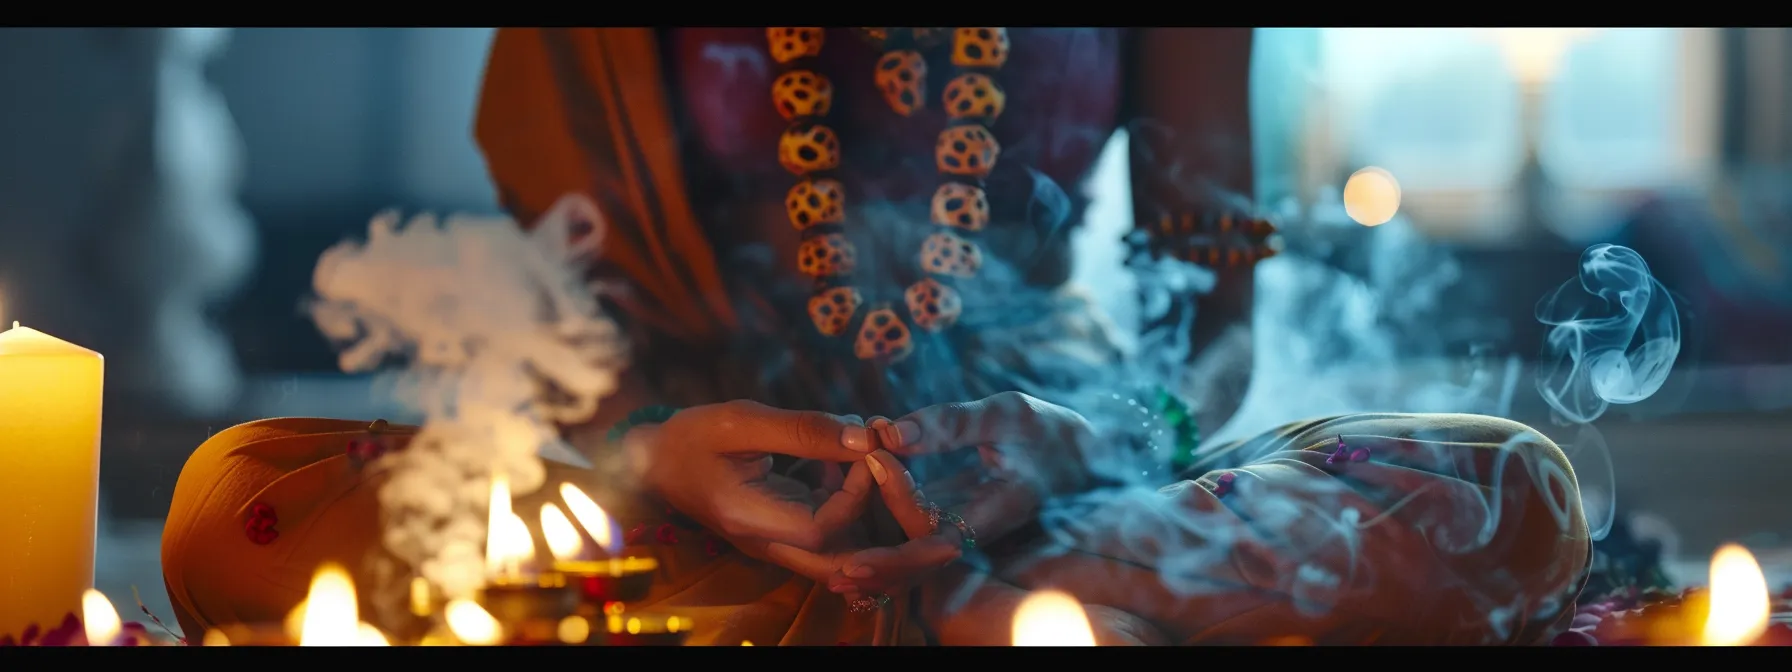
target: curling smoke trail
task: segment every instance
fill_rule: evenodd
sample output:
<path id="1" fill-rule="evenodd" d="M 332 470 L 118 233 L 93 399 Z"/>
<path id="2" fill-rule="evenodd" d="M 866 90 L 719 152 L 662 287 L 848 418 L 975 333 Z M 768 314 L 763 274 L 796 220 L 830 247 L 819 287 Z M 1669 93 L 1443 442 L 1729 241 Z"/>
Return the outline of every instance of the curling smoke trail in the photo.
<path id="1" fill-rule="evenodd" d="M 366 243 L 343 242 L 324 253 L 315 269 L 313 319 L 327 337 L 343 346 L 339 366 L 347 372 L 370 371 L 394 356 L 409 360 L 400 385 L 402 401 L 412 404 L 427 418 L 408 448 L 386 457 L 389 479 L 381 488 L 386 548 L 452 597 L 464 596 L 483 583 L 484 509 L 493 473 L 504 474 L 519 495 L 538 489 L 544 478 L 541 452 L 569 453 L 557 436 L 556 425 L 586 420 L 615 385 L 622 354 L 616 325 L 602 315 L 581 270 L 600 240 L 602 221 L 595 207 L 581 197 L 566 197 L 530 233 L 506 219 L 455 216 L 440 224 L 425 214 L 402 226 L 396 213 L 383 214 L 371 222 Z"/>
<path id="2" fill-rule="evenodd" d="M 1590 424 L 1614 404 L 1635 404 L 1648 398 L 1663 386 L 1682 347 L 1679 313 L 1667 289 L 1653 278 L 1640 254 L 1621 246 L 1602 244 L 1588 248 L 1581 257 L 1579 275 L 1542 298 L 1537 304 L 1536 319 L 1550 327 L 1543 354 L 1545 361 L 1537 380 L 1537 390 L 1561 419 L 1572 424 Z"/>

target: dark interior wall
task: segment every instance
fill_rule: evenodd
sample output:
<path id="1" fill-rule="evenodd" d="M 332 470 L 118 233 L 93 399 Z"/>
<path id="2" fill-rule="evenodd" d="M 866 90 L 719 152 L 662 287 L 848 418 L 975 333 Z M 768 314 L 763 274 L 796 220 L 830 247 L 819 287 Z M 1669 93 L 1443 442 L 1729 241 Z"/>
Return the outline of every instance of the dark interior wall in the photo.
<path id="1" fill-rule="evenodd" d="M 244 144 L 247 174 L 242 198 L 256 221 L 261 239 L 256 273 L 223 315 L 248 374 L 332 369 L 335 359 L 300 311 L 313 263 L 325 248 L 346 237 L 364 232 L 368 219 L 383 209 L 490 212 L 497 210 L 481 159 L 471 138 L 471 121 L 491 28 L 251 28 L 235 30 L 229 50 L 212 67 L 213 79 L 229 103 Z"/>

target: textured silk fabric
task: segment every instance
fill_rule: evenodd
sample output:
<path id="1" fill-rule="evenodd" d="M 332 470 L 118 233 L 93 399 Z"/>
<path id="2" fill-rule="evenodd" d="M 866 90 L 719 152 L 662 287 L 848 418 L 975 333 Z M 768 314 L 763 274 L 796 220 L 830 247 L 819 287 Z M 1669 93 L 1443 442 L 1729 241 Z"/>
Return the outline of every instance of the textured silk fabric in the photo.
<path id="1" fill-rule="evenodd" d="M 1173 640 L 1189 644 L 1255 644 L 1282 637 L 1299 637 L 1321 644 L 1529 644 L 1547 636 L 1559 617 L 1573 614 L 1573 600 L 1591 557 L 1590 539 L 1572 469 L 1559 447 L 1527 426 L 1497 418 L 1451 414 L 1358 414 L 1295 424 L 1205 454 L 1193 477 L 1142 497 L 1110 498 L 1080 513 L 1068 547 L 1005 559 L 1004 579 L 1022 587 L 1055 587 L 1072 592 L 1088 603 L 1115 607 L 1153 623 Z M 1326 464 L 1340 435 L 1352 449 L 1370 449 L 1369 461 Z M 1236 476 L 1226 493 L 1216 492 L 1217 478 L 1229 471 Z"/>
<path id="2" fill-rule="evenodd" d="M 1589 558 L 1590 544 L 1571 468 L 1557 447 L 1524 425 L 1482 416 L 1365 414 L 1301 423 L 1208 453 L 1208 464 L 1228 465 L 1139 498 L 1113 499 L 1086 512 L 1069 551 L 1027 552 L 996 558 L 997 574 L 1020 587 L 1068 589 L 1085 601 L 1137 616 L 1177 642 L 1247 644 L 1296 635 L 1321 644 L 1464 644 L 1531 643 L 1547 635 L 1559 614 L 1572 614 L 1573 594 Z M 222 624 L 278 622 L 302 599 L 312 572 L 325 559 L 345 563 L 361 586 L 380 586 L 377 479 L 364 479 L 343 454 L 348 441 L 363 435 L 367 422 L 288 418 L 258 421 L 223 431 L 199 447 L 182 472 L 164 537 L 163 563 L 171 601 L 184 630 L 192 636 Z M 685 534 L 665 541 L 648 534 L 626 550 L 629 555 L 657 557 L 664 568 L 652 594 L 636 608 L 674 607 L 697 621 L 689 644 L 923 644 L 927 641 L 905 598 L 881 614 L 850 614 L 843 598 L 791 572 Z M 265 546 L 248 541 L 242 526 L 255 503 L 272 505 L 281 517 L 280 537 Z M 1198 571 L 1159 565 L 1162 549 L 1175 545 L 1187 552 L 1216 549 L 1218 558 Z M 1336 591 L 1316 592 L 1298 586 L 1304 564 L 1347 571 Z M 1374 454 L 1367 463 L 1324 464 L 1338 435 Z M 1357 541 L 1345 545 L 1332 521 L 1345 506 L 1358 511 Z M 652 519 L 646 503 L 605 503 L 622 520 Z M 1216 495 L 1217 477 L 1226 470 L 1238 474 L 1231 491 Z M 1204 587 L 1196 593 L 1170 590 L 1194 579 Z M 1121 530 L 1150 531 L 1146 539 L 1120 537 Z M 1291 520 L 1273 509 L 1292 506 L 1299 515 Z M 378 608 L 363 594 L 364 609 Z"/>
<path id="3" fill-rule="evenodd" d="M 377 472 L 358 469 L 346 454 L 349 442 L 365 437 L 369 422 L 311 418 L 279 418 L 251 422 L 220 431 L 195 450 L 182 470 L 164 529 L 162 559 L 166 588 L 183 632 L 195 641 L 210 629 L 236 624 L 277 625 L 304 599 L 316 568 L 326 561 L 339 562 L 351 573 L 360 592 L 362 612 L 374 619 L 408 595 L 409 575 L 382 552 L 378 487 L 385 481 Z M 882 614 L 849 614 L 843 598 L 782 568 L 753 560 L 723 546 L 718 550 L 699 535 L 683 534 L 666 541 L 649 534 L 624 550 L 627 555 L 658 558 L 663 568 L 652 594 L 634 608 L 672 607 L 693 617 L 697 626 L 687 643 L 734 645 L 741 643 L 806 645 L 867 644 L 919 644 L 925 641 L 901 605 Z M 278 537 L 266 544 L 255 544 L 243 530 L 257 504 L 270 506 L 278 517 Z M 644 502 L 605 502 L 604 506 L 624 522 L 664 518 Z M 415 428 L 392 425 L 384 433 L 398 450 Z M 548 483 L 577 479 L 581 473 L 550 466 Z M 518 511 L 539 508 L 539 493 L 516 500 Z M 538 520 L 524 518 L 539 539 Z"/>
<path id="4" fill-rule="evenodd" d="M 162 567 L 170 601 L 184 634 L 195 641 L 211 628 L 236 624 L 267 625 L 280 623 L 305 596 L 317 567 L 327 560 L 342 563 L 360 585 L 363 611 L 374 614 L 375 598 L 364 587 L 380 585 L 379 477 L 365 478 L 346 454 L 349 442 L 366 436 L 369 422 L 307 418 L 279 418 L 241 424 L 213 435 L 190 455 L 176 485 L 162 539 Z M 244 530 L 256 504 L 268 506 L 278 518 L 276 539 L 266 544 L 255 544 Z M 415 430 L 394 426 L 385 433 L 396 440 L 403 440 Z"/>

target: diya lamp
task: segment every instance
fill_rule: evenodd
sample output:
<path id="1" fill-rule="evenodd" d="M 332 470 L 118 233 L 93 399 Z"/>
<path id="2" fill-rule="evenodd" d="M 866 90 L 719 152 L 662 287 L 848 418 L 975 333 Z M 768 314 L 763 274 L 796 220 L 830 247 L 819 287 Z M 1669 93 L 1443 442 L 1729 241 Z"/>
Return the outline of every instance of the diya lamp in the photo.
<path id="1" fill-rule="evenodd" d="M 650 612 L 634 613 L 628 612 L 620 602 L 612 602 L 605 606 L 605 622 L 604 643 L 611 646 L 682 646 L 695 623 L 688 617 L 670 614 Z"/>
<path id="2" fill-rule="evenodd" d="M 534 571 L 534 540 L 525 522 L 513 512 L 507 478 L 495 474 L 492 479 L 486 559 L 488 582 L 479 595 L 478 606 L 506 627 L 504 632 L 512 638 L 531 642 L 552 641 L 553 625 L 576 612 L 578 604 L 577 591 L 567 583 L 562 573 Z"/>
<path id="3" fill-rule="evenodd" d="M 342 567 L 333 563 L 325 563 L 315 572 L 307 597 L 288 618 L 289 628 L 296 621 L 298 646 L 391 646 L 387 637 L 376 628 L 359 618 L 357 593 L 351 577 Z"/>
<path id="4" fill-rule="evenodd" d="M 1773 605 L 1761 567 L 1747 550 L 1738 545 L 1726 544 L 1711 559 L 1709 586 L 1659 598 L 1633 609 L 1615 611 L 1600 619 L 1589 635 L 1601 645 L 1709 646 L 1755 646 L 1776 644 L 1779 636 L 1774 629 Z"/>
<path id="5" fill-rule="evenodd" d="M 109 600 L 97 590 L 87 589 L 81 596 L 81 614 L 66 613 L 58 625 L 47 629 L 36 623 L 27 626 L 17 635 L 0 635 L 0 647 L 24 646 L 49 647 L 78 646 L 154 646 L 167 644 L 154 637 L 140 624 L 123 622 Z"/>
<path id="6" fill-rule="evenodd" d="M 1030 594 L 1016 610 L 1012 626 L 1013 646 L 1095 646 L 1096 642 L 1091 624 L 1083 607 L 1075 597 L 1061 591 L 1047 590 Z"/>
<path id="7" fill-rule="evenodd" d="M 542 508 L 542 529 L 548 545 L 556 559 L 551 569 L 578 589 L 581 602 L 587 605 L 604 605 L 615 602 L 630 602 L 645 599 L 651 591 L 659 565 L 656 559 L 631 557 L 594 560 L 583 559 L 584 540 L 558 507 L 549 502 Z M 607 554 L 618 550 L 616 527 L 600 506 L 576 486 L 565 482 L 560 489 L 563 503 L 596 545 Z"/>

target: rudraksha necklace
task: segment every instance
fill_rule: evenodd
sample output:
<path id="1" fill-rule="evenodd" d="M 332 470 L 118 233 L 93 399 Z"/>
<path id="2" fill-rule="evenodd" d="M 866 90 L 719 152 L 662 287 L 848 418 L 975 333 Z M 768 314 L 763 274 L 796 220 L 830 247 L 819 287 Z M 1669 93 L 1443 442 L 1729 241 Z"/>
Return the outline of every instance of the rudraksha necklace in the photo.
<path id="1" fill-rule="evenodd" d="M 857 265 L 857 252 L 843 232 L 846 214 L 844 185 L 829 175 L 840 167 L 839 134 L 823 123 L 832 106 L 834 92 L 830 80 L 807 64 L 823 50 L 825 32 L 823 28 L 774 27 L 766 29 L 770 53 L 785 70 L 772 84 L 772 101 L 790 125 L 779 138 L 779 161 L 801 180 L 787 193 L 786 207 L 793 226 L 804 236 L 798 250 L 798 271 L 815 279 L 816 287 L 807 306 L 812 321 L 821 334 L 838 337 L 853 332 L 853 320 L 867 307 L 857 329 L 852 351 L 860 359 L 887 362 L 899 361 L 913 352 L 913 327 L 934 333 L 953 327 L 964 309 L 953 280 L 975 276 L 983 262 L 981 249 L 972 237 L 989 224 L 989 206 L 983 183 L 996 163 L 1001 148 L 989 128 L 1004 110 L 1005 97 L 992 75 L 1007 62 L 1010 46 L 1005 28 L 859 28 L 860 34 L 886 50 L 875 67 L 874 81 L 892 110 L 905 117 L 925 108 L 927 64 L 920 50 L 951 31 L 951 62 L 957 72 L 942 94 L 949 121 L 934 147 L 936 167 L 945 179 L 931 198 L 930 219 L 936 230 L 923 241 L 916 263 L 924 276 L 903 290 L 902 312 L 885 303 L 865 307 L 864 293 L 845 281 Z"/>

